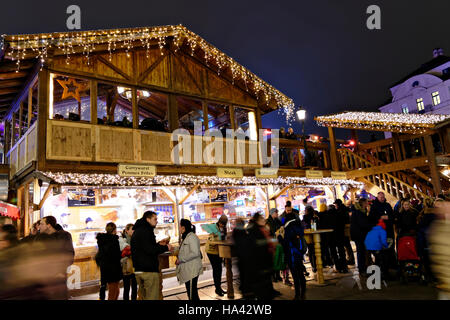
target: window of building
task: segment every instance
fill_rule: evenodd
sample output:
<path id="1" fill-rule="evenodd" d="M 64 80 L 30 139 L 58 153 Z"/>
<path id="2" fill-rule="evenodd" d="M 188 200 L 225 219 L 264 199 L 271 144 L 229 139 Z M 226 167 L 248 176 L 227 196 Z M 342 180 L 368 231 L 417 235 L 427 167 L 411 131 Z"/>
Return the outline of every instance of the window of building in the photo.
<path id="1" fill-rule="evenodd" d="M 435 106 L 439 104 L 440 104 L 440 99 L 439 92 L 437 91 L 435 92 L 433 92 L 432 95 L 433 105 Z"/>
<path id="2" fill-rule="evenodd" d="M 409 113 L 409 109 L 408 109 L 407 105 L 402 105 L 402 113 L 407 114 Z"/>
<path id="3" fill-rule="evenodd" d="M 86 121 L 90 121 L 91 116 L 90 113 L 90 88 L 89 81 L 87 80 L 56 74 L 51 74 L 50 85 L 50 98 L 49 113 L 50 119 L 67 120 L 77 121 L 81 120 Z"/>
<path id="4" fill-rule="evenodd" d="M 418 111 L 420 111 L 424 110 L 424 105 L 423 98 L 418 98 L 417 100 L 416 98 L 417 106 Z"/>
<path id="5" fill-rule="evenodd" d="M 188 130 L 192 134 L 194 134 L 195 122 L 201 122 L 202 126 L 202 134 L 205 130 L 202 101 L 198 100 L 195 100 L 183 97 L 177 97 L 176 99 L 177 103 L 179 123 L 179 127 Z"/>
<path id="6" fill-rule="evenodd" d="M 237 129 L 241 128 L 244 132 L 247 132 L 250 128 L 249 135 L 250 140 L 257 140 L 257 130 L 255 113 L 253 110 L 239 107 L 235 107 L 234 110 L 235 110 L 235 114 L 236 128 Z"/>
<path id="7" fill-rule="evenodd" d="M 103 124 L 127 127 L 131 128 L 133 123 L 132 104 L 132 99 L 131 88 L 100 83 L 98 85 L 97 112 L 98 124 Z"/>
<path id="8" fill-rule="evenodd" d="M 230 116 L 229 106 L 220 104 L 208 103 L 208 116 L 212 116 L 207 120 L 209 120 L 208 124 L 209 130 L 216 129 L 221 130 L 224 137 L 225 138 L 226 133 L 225 129 L 232 129 L 231 121 Z"/>

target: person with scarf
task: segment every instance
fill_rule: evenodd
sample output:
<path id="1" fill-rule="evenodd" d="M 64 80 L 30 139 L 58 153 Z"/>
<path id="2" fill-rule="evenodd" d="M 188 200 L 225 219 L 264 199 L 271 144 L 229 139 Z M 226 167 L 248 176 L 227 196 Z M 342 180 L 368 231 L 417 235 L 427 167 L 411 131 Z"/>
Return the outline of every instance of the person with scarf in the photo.
<path id="1" fill-rule="evenodd" d="M 188 219 L 181 219 L 180 224 L 181 241 L 178 256 L 176 262 L 176 269 L 177 277 L 180 283 L 185 283 L 187 294 L 190 300 L 196 301 L 200 300 L 199 298 L 197 286 L 199 275 L 203 273 L 202 256 L 200 249 L 200 243 L 199 239 L 195 233 L 195 227 Z"/>
<path id="2" fill-rule="evenodd" d="M 354 205 L 352 208 L 352 213 L 350 227 L 351 238 L 355 243 L 357 251 L 357 261 L 359 273 L 361 275 L 366 275 L 366 254 L 367 254 L 364 242 L 367 234 L 370 230 L 371 226 L 368 215 L 369 209 L 368 199 L 360 198 Z"/>
<path id="3" fill-rule="evenodd" d="M 133 268 L 131 256 L 131 249 L 130 245 L 133 232 L 133 228 L 134 224 L 127 224 L 125 228 L 122 233 L 122 237 L 119 238 L 119 243 L 122 257 L 121 261 L 123 274 L 123 300 L 129 300 L 130 287 L 131 289 L 131 300 L 137 300 L 137 283 Z"/>

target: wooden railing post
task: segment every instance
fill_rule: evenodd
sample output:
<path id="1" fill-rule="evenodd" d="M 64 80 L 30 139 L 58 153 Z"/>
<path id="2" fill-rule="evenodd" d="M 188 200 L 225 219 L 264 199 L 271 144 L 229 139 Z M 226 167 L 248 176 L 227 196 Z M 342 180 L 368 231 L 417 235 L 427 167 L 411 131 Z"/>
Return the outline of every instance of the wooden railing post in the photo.
<path id="1" fill-rule="evenodd" d="M 339 171 L 338 154 L 337 156 L 336 140 L 334 130 L 334 128 L 332 127 L 328 127 L 329 138 L 330 146 L 330 154 L 331 160 L 332 170 L 337 171 Z"/>

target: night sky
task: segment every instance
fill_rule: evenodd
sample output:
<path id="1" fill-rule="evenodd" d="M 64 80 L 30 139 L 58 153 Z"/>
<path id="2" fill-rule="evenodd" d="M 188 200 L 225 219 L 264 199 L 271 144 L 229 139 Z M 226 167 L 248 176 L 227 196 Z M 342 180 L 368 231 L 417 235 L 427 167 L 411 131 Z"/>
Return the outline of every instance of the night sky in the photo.
<path id="1" fill-rule="evenodd" d="M 0 34 L 36 33 L 66 31 L 66 8 L 72 4 L 80 5 L 82 13 L 82 30 L 182 24 L 208 41 L 294 100 L 296 106 L 303 106 L 308 110 L 306 132 L 327 135 L 326 130 L 315 125 L 314 116 L 348 110 L 375 111 L 390 98 L 389 86 L 432 59 L 432 48 L 441 47 L 446 55 L 450 55 L 450 0 L 413 0 L 358 0 L 272 1 L 236 0 L 223 1 L 171 0 L 158 1 L 148 0 L 108 1 L 60 0 L 2 1 L 0 12 Z M 373 3 L 381 7 L 381 30 L 369 30 L 366 26 L 366 8 Z M 275 128 L 286 125 L 283 117 L 275 111 L 263 117 L 263 126 Z M 349 133 L 345 130 L 337 130 L 338 137 L 346 138 Z M 293 129 L 300 133 L 301 125 L 297 122 Z"/>

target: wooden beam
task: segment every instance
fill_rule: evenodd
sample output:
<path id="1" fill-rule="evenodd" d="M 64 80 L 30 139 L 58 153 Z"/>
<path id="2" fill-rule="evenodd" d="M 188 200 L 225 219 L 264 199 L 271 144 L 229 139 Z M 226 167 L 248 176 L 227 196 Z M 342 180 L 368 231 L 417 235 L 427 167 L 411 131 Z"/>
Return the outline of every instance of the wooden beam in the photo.
<path id="1" fill-rule="evenodd" d="M 97 101 L 98 97 L 98 84 L 96 80 L 90 80 L 89 84 L 90 86 L 90 99 L 91 123 L 95 125 L 96 124 L 98 123 Z"/>
<path id="2" fill-rule="evenodd" d="M 183 197 L 180 201 L 179 204 L 182 205 L 194 192 L 198 189 L 200 185 L 195 185 L 188 193 L 188 194 Z"/>
<path id="3" fill-rule="evenodd" d="M 23 117 L 23 106 L 24 102 L 23 100 L 20 104 L 19 113 L 19 136 L 18 138 L 20 139 L 22 135 L 23 127 L 22 119 Z"/>
<path id="4" fill-rule="evenodd" d="M 16 137 L 15 139 L 16 127 L 16 115 L 17 114 L 13 113 L 12 118 L 12 127 L 11 134 L 12 132 L 11 141 L 11 148 L 15 145 L 15 141 Z"/>
<path id="5" fill-rule="evenodd" d="M 230 117 L 231 127 L 232 130 L 237 130 L 237 125 L 235 117 L 235 107 L 232 105 L 230 105 L 229 108 Z"/>
<path id="6" fill-rule="evenodd" d="M 24 77 L 28 76 L 28 72 L 22 71 L 17 72 L 13 71 L 15 72 L 6 72 L 0 73 L 0 80 L 17 79 L 22 78 L 26 78 Z"/>
<path id="7" fill-rule="evenodd" d="M 209 128 L 209 123 L 208 119 L 209 119 L 208 115 L 209 113 L 208 109 L 208 105 L 206 101 L 202 101 L 202 106 L 203 118 L 204 122 L 203 120 L 205 130 L 206 132 Z"/>
<path id="8" fill-rule="evenodd" d="M 38 208 L 39 211 L 43 206 L 46 200 L 50 194 L 50 191 L 51 193 L 53 187 L 57 185 L 52 184 L 49 184 L 49 185 L 46 190 L 43 197 L 39 203 Z"/>
<path id="9" fill-rule="evenodd" d="M 179 121 L 177 103 L 176 95 L 170 94 L 168 98 L 169 102 L 168 109 L 169 131 L 172 132 L 178 128 L 179 126 Z"/>
<path id="10" fill-rule="evenodd" d="M 384 164 L 379 166 L 375 166 L 363 169 L 354 170 L 346 172 L 348 178 L 352 179 L 369 176 L 381 173 L 386 173 L 398 171 L 403 170 L 411 169 L 427 165 L 428 161 L 427 157 L 419 157 L 421 158 L 416 158 L 388 164 Z"/>
<path id="11" fill-rule="evenodd" d="M 96 55 L 96 58 L 101 62 L 111 69 L 115 72 L 122 76 L 123 77 L 127 80 L 131 80 L 130 76 L 128 75 L 123 71 L 111 63 L 101 56 L 100 55 Z"/>
<path id="12" fill-rule="evenodd" d="M 140 74 L 137 80 L 138 83 L 143 82 L 144 79 L 160 64 L 166 57 L 166 55 L 161 55 L 153 64 Z"/>
<path id="13" fill-rule="evenodd" d="M 134 88 L 132 90 L 132 119 L 133 129 L 138 129 L 139 127 L 139 110 L 137 94 L 137 90 L 138 89 Z"/>
<path id="14" fill-rule="evenodd" d="M 437 167 L 436 160 L 436 156 L 434 151 L 434 147 L 432 141 L 431 135 L 428 135 L 424 137 L 426 152 L 428 158 L 430 171 L 431 173 L 431 178 L 435 195 L 442 193 L 439 171 Z"/>
<path id="15" fill-rule="evenodd" d="M 33 86 L 30 86 L 28 90 L 28 113 L 27 122 L 28 120 L 27 126 L 28 130 L 30 128 L 32 116 L 33 116 L 32 111 L 33 95 L 32 97 L 33 91 Z"/>
<path id="16" fill-rule="evenodd" d="M 287 191 L 287 190 L 293 186 L 294 185 L 290 185 L 283 187 L 283 188 L 271 196 L 270 195 L 269 200 L 273 200 L 277 199 L 280 195 Z"/>
<path id="17" fill-rule="evenodd" d="M 333 127 L 328 127 L 329 138 L 330 146 L 330 154 L 332 170 L 337 171 L 339 171 L 339 167 L 338 156 L 336 145 L 336 140 L 335 136 L 334 129 Z"/>
<path id="18" fill-rule="evenodd" d="M 37 169 L 41 170 L 45 167 L 46 157 L 46 149 L 47 123 L 49 108 L 49 100 L 50 90 L 49 86 L 50 82 L 50 73 L 47 68 L 43 68 L 39 73 L 38 80 L 38 120 L 37 129 L 38 127 L 37 136 Z"/>

